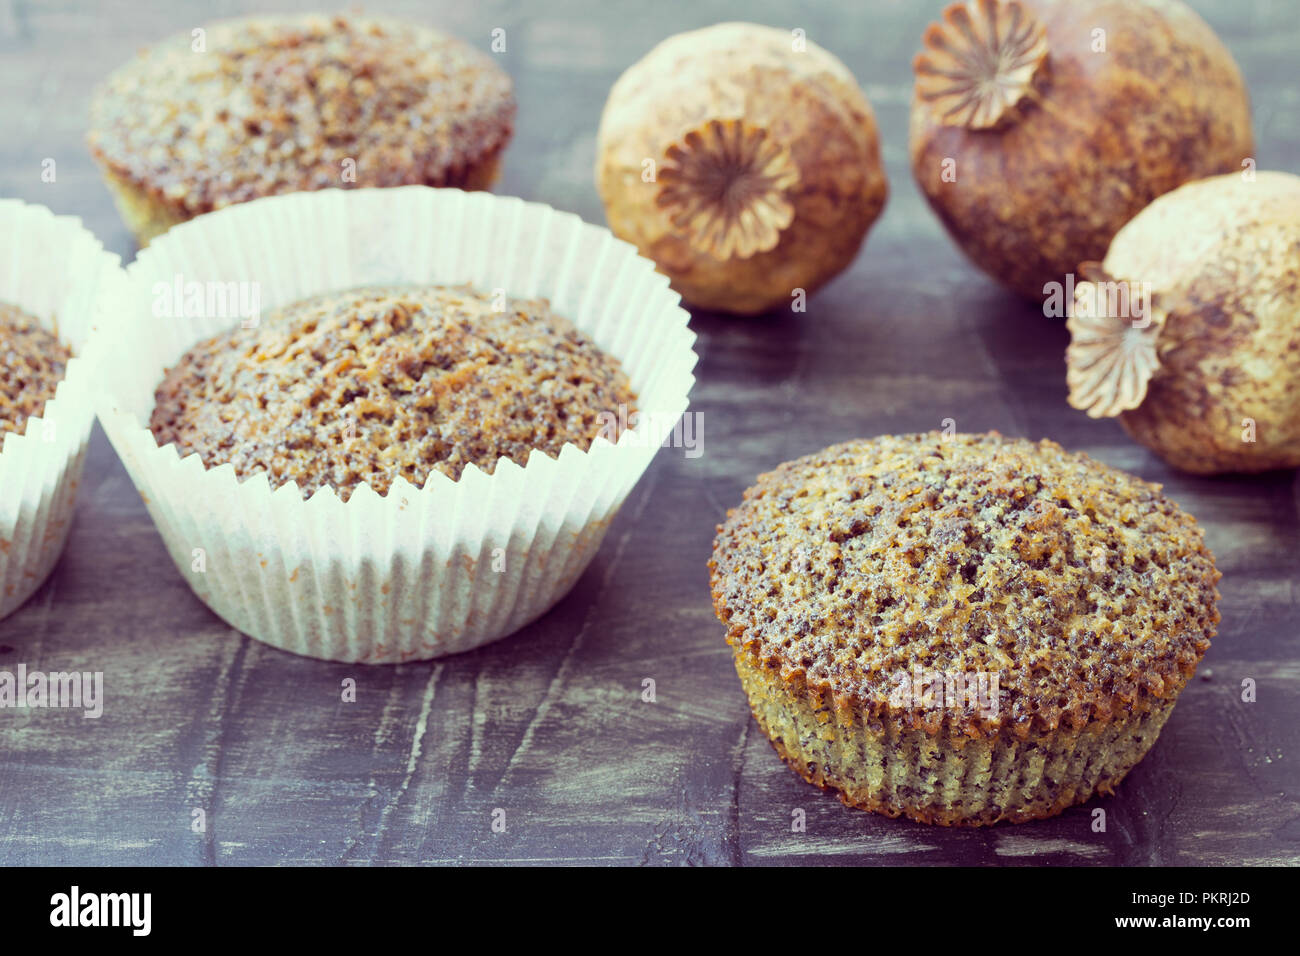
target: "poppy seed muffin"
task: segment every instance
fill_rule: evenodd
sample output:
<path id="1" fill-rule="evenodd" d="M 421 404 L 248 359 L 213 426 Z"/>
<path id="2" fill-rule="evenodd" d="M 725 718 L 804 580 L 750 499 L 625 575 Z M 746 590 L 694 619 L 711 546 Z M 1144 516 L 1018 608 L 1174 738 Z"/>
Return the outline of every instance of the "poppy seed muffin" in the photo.
<path id="1" fill-rule="evenodd" d="M 1050 816 L 1097 793 L 1109 793 L 1150 748 L 1215 632 L 1218 573 L 1197 524 L 1153 485 L 1046 441 L 934 433 L 848 442 L 780 466 L 759 478 L 719 528 L 710 565 L 713 600 L 756 720 L 784 760 L 808 781 L 836 791 L 851 806 L 946 825 L 982 825 Z"/>
<path id="2" fill-rule="evenodd" d="M 0 442 L 6 433 L 24 434 L 28 418 L 41 416 L 47 401 L 55 396 L 59 382 L 63 379 L 71 353 L 61 342 L 34 317 L 13 306 L 0 302 L 0 386 Z"/>
<path id="3" fill-rule="evenodd" d="M 265 473 L 273 488 L 294 480 L 305 497 L 328 485 L 344 500 L 364 482 L 382 496 L 399 476 L 419 488 L 435 470 L 456 480 L 470 463 L 491 474 L 501 456 L 523 465 L 533 449 L 556 456 L 567 442 L 585 451 L 599 434 L 614 442 L 635 408 L 635 396 L 618 361 L 598 349 L 566 319 L 552 313 L 546 300 L 497 299 L 466 287 L 396 286 L 367 287 L 315 296 L 277 309 L 252 330 L 238 327 L 195 345 L 167 372 L 156 392 L 150 427 L 160 446 L 174 441 L 181 455 L 198 454 L 208 468 L 230 462 L 240 478 Z"/>
<path id="4" fill-rule="evenodd" d="M 393 20 L 298 14 L 225 21 L 162 41 L 113 73 L 96 92 L 92 102 L 88 143 L 125 220 L 142 244 L 181 221 L 235 203 L 293 191 L 420 184 L 483 190 L 495 180 L 501 155 L 511 136 L 516 106 L 509 76 L 485 53 L 434 29 Z"/>

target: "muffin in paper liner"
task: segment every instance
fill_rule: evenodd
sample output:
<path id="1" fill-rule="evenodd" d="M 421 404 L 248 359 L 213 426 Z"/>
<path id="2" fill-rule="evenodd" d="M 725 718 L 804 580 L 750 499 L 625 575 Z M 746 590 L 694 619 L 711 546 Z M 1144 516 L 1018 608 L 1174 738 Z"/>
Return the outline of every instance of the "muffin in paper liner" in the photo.
<path id="1" fill-rule="evenodd" d="M 28 418 L 23 433 L 6 432 L 0 452 L 0 619 L 17 609 L 46 579 L 62 552 L 70 529 L 94 413 L 92 391 L 97 340 L 95 315 L 97 303 L 123 280 L 118 257 L 105 251 L 101 243 L 75 217 L 57 216 L 43 206 L 0 199 L 0 301 L 33 315 L 74 353 L 52 399 L 46 402 L 40 415 Z"/>
<path id="2" fill-rule="evenodd" d="M 143 499 L 181 573 L 200 598 L 233 627 L 273 646 L 316 658 L 374 663 L 427 659 L 470 649 L 507 635 L 540 616 L 564 596 L 594 555 L 621 504 L 687 407 L 696 359 L 687 314 L 653 265 L 607 231 L 544 205 L 479 193 L 412 187 L 303 193 L 252 201 L 184 223 L 154 241 L 129 268 L 106 342 L 100 420 Z M 173 444 L 160 448 L 147 425 L 163 373 L 196 343 L 253 317 L 154 317 L 155 287 L 177 283 L 255 283 L 262 312 L 323 292 L 381 284 L 468 285 L 514 297 L 543 298 L 606 352 L 619 359 L 637 395 L 638 420 L 613 443 L 599 436 L 585 453 L 569 443 L 556 458 L 534 450 L 523 466 L 503 457 L 490 475 L 470 464 L 457 481 L 435 471 L 421 489 L 399 478 L 383 497 L 363 484 L 344 502 L 328 487 L 305 500 L 293 482 L 273 489 L 264 474 L 239 480 L 230 464 L 207 469 L 196 454 L 182 459 Z"/>
<path id="3" fill-rule="evenodd" d="M 978 826 L 1045 818 L 1114 788 L 1151 748 L 1216 632 L 1219 573 L 1198 525 L 1156 486 L 1050 442 L 936 432 L 849 441 L 783 464 L 758 478 L 719 527 L 709 571 L 714 602 L 755 720 L 783 760 L 806 781 L 835 792 L 850 806 L 933 824 Z"/>

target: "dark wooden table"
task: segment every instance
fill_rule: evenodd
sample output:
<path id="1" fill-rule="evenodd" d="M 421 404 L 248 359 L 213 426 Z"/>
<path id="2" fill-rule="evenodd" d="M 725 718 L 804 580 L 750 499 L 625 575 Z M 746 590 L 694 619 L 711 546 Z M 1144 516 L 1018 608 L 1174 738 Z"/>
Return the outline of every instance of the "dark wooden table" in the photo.
<path id="1" fill-rule="evenodd" d="M 623 509 L 597 558 L 569 596 L 544 619 L 494 646 L 434 663 L 370 668 L 291 657 L 231 631 L 189 592 L 104 436 L 97 429 L 70 546 L 53 576 L 22 610 L 0 623 L 0 666 L 104 671 L 107 703 L 99 721 L 71 711 L 0 711 L 0 864 L 538 863 L 1208 864 L 1300 862 L 1300 487 L 1293 473 L 1207 481 L 1173 473 L 1119 430 L 1066 408 L 1063 375 L 1064 329 L 984 279 L 951 246 L 912 183 L 905 156 L 911 56 L 940 1 L 882 0 L 804 7 L 778 1 L 712 3 L 576 2 L 376 3 L 371 7 L 437 23 L 486 49 L 493 27 L 507 30 L 506 66 L 517 82 L 520 121 L 499 189 L 603 221 L 591 174 L 599 110 L 616 75 L 665 35 L 732 17 L 803 28 L 853 69 L 878 112 L 893 195 L 855 266 L 810 302 L 807 314 L 744 320 L 696 314 L 700 363 L 692 408 L 703 415 L 704 456 L 665 448 Z M 932 429 L 951 416 L 960 429 L 1049 438 L 1161 483 L 1203 523 L 1223 573 L 1220 635 L 1154 749 L 1112 797 L 1035 824 L 953 832 L 850 810 L 787 771 L 753 723 L 709 602 L 706 566 L 715 524 L 760 470 L 848 437 Z M 134 250 L 82 143 L 92 85 L 140 45 L 215 17 L 261 9 L 259 2 L 0 3 L 0 192 L 77 215 L 127 260 Z M 1300 22 L 1292 0 L 1193 0 L 1242 64 L 1253 94 L 1260 167 L 1300 171 L 1300 85 L 1295 74 Z M 1108 809 L 1107 832 L 1091 832 L 1091 805 Z M 357 702 L 341 703 L 340 682 L 356 678 Z M 1240 701 L 1242 679 L 1258 683 L 1258 702 Z M 793 809 L 807 811 L 807 833 L 790 832 Z M 41 182 L 42 159 L 56 159 L 57 182 Z M 640 700 L 645 677 L 656 680 L 657 702 Z M 193 809 L 206 810 L 206 831 L 191 831 Z M 496 809 L 505 810 L 505 833 L 491 828 Z"/>

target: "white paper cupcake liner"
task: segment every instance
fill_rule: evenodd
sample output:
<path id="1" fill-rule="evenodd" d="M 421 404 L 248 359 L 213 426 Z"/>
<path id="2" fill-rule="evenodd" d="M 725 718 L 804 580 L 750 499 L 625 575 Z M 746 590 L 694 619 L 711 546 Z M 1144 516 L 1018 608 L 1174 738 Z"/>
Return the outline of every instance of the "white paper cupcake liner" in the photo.
<path id="1" fill-rule="evenodd" d="M 466 650 L 510 634 L 545 612 L 569 590 L 595 553 L 617 510 L 687 406 L 695 358 L 686 313 L 654 265 L 605 230 L 540 204 L 478 193 L 416 187 L 312 192 L 254 201 L 198 218 L 157 238 L 130 267 L 107 346 L 100 420 L 144 499 L 178 568 L 201 599 L 235 628 L 276 647 L 317 658 L 375 663 L 425 659 Z M 556 459 L 535 451 L 523 467 L 503 458 L 490 476 L 471 465 L 457 482 L 435 472 L 422 489 L 399 479 L 384 498 L 363 486 L 344 503 L 328 488 L 304 501 L 293 484 L 272 490 L 264 475 L 238 481 L 230 464 L 207 470 L 195 454 L 181 461 L 173 444 L 160 449 L 147 426 L 163 373 L 192 345 L 239 322 L 239 318 L 155 318 L 151 307 L 155 283 L 173 283 L 178 275 L 186 282 L 258 282 L 262 312 L 319 292 L 377 283 L 470 284 L 488 293 L 501 289 L 513 297 L 543 297 L 624 365 L 644 417 L 614 445 L 599 437 L 586 453 L 568 444 Z"/>
<path id="2" fill-rule="evenodd" d="M 102 244 L 73 217 L 56 216 L 45 207 L 0 199 L 0 300 L 33 315 L 75 352 L 53 399 L 47 402 L 40 416 L 29 418 L 23 434 L 5 433 L 0 458 L 0 619 L 17 609 L 45 580 L 60 556 L 70 529 L 89 436 L 94 417 L 92 386 L 97 337 L 94 333 L 96 304 L 124 281 L 117 257 L 104 251 Z"/>

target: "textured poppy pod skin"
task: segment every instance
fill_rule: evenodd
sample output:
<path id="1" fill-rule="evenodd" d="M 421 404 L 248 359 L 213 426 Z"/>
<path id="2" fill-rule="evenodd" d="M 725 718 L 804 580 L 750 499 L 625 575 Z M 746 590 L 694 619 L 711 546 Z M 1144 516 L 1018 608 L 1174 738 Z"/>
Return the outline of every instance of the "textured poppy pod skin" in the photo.
<path id="1" fill-rule="evenodd" d="M 1041 302 L 1046 283 L 1058 282 L 1081 261 L 1101 259 L 1117 230 L 1155 198 L 1187 181 L 1240 169 L 1254 151 L 1248 94 L 1234 59 L 1203 20 L 1179 0 L 972 0 L 951 5 L 924 33 L 923 50 L 916 58 L 910 138 L 911 165 L 917 182 L 954 240 L 981 269 L 1022 295 Z"/>
<path id="2" fill-rule="evenodd" d="M 1118 417 L 1126 432 L 1177 468 L 1194 473 L 1251 472 L 1300 466 L 1300 177 L 1281 172 L 1260 172 L 1252 177 L 1231 174 L 1189 183 L 1154 201 L 1117 234 L 1102 264 L 1085 263 L 1068 324 L 1073 339 L 1067 350 L 1069 402 L 1093 417 Z"/>
<path id="3" fill-rule="evenodd" d="M 623 74 L 613 87 L 601 119 L 595 177 L 611 230 L 653 260 L 687 302 L 701 307 L 738 314 L 758 314 L 791 302 L 797 289 L 810 294 L 850 264 L 886 201 L 887 187 L 873 112 L 850 72 L 838 59 L 796 33 L 745 23 L 726 23 L 669 37 Z"/>

